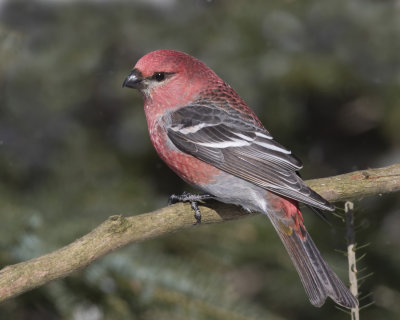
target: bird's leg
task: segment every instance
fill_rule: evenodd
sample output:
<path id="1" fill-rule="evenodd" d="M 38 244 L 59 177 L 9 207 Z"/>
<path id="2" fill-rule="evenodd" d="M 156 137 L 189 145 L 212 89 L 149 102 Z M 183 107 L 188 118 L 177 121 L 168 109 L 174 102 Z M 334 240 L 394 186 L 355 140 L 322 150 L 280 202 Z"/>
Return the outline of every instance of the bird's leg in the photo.
<path id="1" fill-rule="evenodd" d="M 194 211 L 194 216 L 196 220 L 196 224 L 200 224 L 201 222 L 201 213 L 199 208 L 198 207 L 198 202 L 204 200 L 212 199 L 215 197 L 214 196 L 207 194 L 192 194 L 185 192 L 181 195 L 174 195 L 176 194 L 171 195 L 168 201 L 168 205 L 173 204 L 179 202 L 188 202 L 192 205 L 191 206 Z"/>

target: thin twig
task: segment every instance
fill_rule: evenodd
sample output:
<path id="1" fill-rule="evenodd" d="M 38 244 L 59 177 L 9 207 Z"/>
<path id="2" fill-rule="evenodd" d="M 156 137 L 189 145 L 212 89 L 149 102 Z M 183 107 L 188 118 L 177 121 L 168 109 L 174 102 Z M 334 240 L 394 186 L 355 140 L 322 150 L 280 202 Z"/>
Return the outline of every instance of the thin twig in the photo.
<path id="1" fill-rule="evenodd" d="M 344 207 L 345 207 L 346 223 L 347 254 L 349 270 L 348 271 L 349 274 L 350 288 L 351 293 L 356 297 L 358 297 L 358 284 L 357 275 L 356 258 L 356 254 L 355 249 L 356 249 L 354 229 L 354 203 L 350 201 L 346 201 Z M 351 320 L 359 320 L 359 306 L 351 309 Z"/>

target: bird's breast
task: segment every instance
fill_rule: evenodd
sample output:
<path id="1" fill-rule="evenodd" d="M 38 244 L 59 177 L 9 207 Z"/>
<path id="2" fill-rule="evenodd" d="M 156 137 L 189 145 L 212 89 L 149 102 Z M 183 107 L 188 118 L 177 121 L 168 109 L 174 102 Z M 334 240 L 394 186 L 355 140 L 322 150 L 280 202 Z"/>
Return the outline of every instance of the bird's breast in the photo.
<path id="1" fill-rule="evenodd" d="M 222 172 L 213 166 L 179 150 L 168 137 L 166 129 L 161 117 L 157 119 L 151 119 L 148 122 L 150 137 L 152 143 L 159 156 L 174 172 L 189 184 L 200 186 L 214 182 L 215 180 Z"/>

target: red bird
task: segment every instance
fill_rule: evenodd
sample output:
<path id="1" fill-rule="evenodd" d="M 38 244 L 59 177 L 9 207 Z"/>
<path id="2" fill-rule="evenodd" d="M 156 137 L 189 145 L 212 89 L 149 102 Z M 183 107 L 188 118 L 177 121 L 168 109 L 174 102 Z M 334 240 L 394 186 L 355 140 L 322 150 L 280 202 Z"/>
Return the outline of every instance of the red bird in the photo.
<path id="1" fill-rule="evenodd" d="M 185 53 L 169 50 L 159 50 L 147 54 L 139 60 L 130 74 L 124 81 L 123 86 L 137 89 L 142 93 L 150 137 L 155 148 L 162 160 L 186 182 L 207 194 L 205 195 L 184 195 L 182 199 L 191 202 L 199 223 L 200 217 L 195 200 L 211 197 L 222 202 L 241 206 L 249 211 L 261 212 L 268 216 L 286 248 L 297 270 L 308 297 L 314 306 L 322 306 L 328 296 L 341 306 L 352 308 L 358 306 L 358 301 L 322 258 L 304 225 L 298 201 L 316 209 L 333 211 L 335 207 L 307 186 L 296 172 L 302 168 L 302 162 L 287 149 L 274 140 L 254 113 L 234 90 L 203 63 Z"/>

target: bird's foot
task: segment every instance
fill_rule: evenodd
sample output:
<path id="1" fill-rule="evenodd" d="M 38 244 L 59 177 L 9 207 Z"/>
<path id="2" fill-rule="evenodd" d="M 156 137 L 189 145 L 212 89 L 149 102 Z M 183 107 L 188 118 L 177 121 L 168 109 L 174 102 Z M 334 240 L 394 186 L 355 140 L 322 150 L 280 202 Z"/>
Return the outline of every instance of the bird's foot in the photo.
<path id="1" fill-rule="evenodd" d="M 168 201 L 169 206 L 170 205 L 179 202 L 189 202 L 194 212 L 194 216 L 196 220 L 196 224 L 200 224 L 201 222 L 201 213 L 199 208 L 198 207 L 198 202 L 204 200 L 212 199 L 215 198 L 211 195 L 207 194 L 192 194 L 185 192 L 181 195 L 174 195 L 176 194 L 171 195 Z"/>

